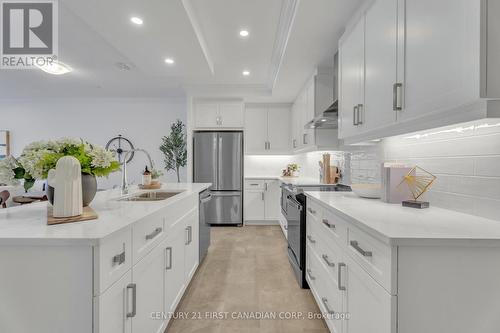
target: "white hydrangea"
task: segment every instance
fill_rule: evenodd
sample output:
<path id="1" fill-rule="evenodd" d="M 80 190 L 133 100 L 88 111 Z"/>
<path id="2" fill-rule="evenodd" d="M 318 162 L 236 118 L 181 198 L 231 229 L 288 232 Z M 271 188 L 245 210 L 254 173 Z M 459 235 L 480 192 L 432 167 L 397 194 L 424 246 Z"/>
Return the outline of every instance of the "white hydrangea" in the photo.
<path id="1" fill-rule="evenodd" d="M 15 168 L 18 166 L 16 160 L 12 157 L 8 157 L 1 160 L 0 161 L 0 184 L 13 185 L 17 185 L 19 184 L 19 180 L 15 179 L 15 174 L 13 170 Z"/>
<path id="2" fill-rule="evenodd" d="M 25 171 L 35 179 L 43 179 L 43 172 L 44 172 L 43 168 L 38 167 L 39 162 L 43 157 L 46 153 L 50 153 L 52 151 L 48 149 L 30 150 L 25 149 L 21 155 L 18 160 L 20 164 L 24 167 Z"/>
<path id="3" fill-rule="evenodd" d="M 86 151 L 88 155 L 92 158 L 92 162 L 91 163 L 93 167 L 100 168 L 106 168 L 110 166 L 112 161 L 115 161 L 114 153 L 108 150 L 107 150 L 101 146 L 90 145 L 86 145 Z"/>
<path id="4" fill-rule="evenodd" d="M 59 151 L 63 148 L 69 146 L 79 146 L 82 144 L 82 140 L 78 139 L 70 138 L 62 138 L 54 142 L 54 146 L 57 151 Z"/>

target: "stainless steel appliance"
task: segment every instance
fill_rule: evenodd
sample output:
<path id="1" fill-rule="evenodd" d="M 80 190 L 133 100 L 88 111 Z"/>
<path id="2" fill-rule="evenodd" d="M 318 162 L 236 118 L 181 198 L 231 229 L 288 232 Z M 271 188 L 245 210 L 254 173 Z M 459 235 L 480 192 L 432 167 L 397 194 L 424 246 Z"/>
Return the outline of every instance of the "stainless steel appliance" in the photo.
<path id="1" fill-rule="evenodd" d="M 243 219 L 242 191 L 243 187 L 243 133 L 240 131 L 226 131 L 222 132 L 205 131 L 194 133 L 193 150 L 193 178 L 194 182 L 208 183 L 213 183 L 210 189 L 211 201 L 204 205 L 204 211 L 206 223 L 223 225 L 226 224 L 235 224 L 242 225 Z"/>
<path id="2" fill-rule="evenodd" d="M 306 256 L 306 218 L 307 200 L 304 191 L 351 191 L 349 186 L 337 184 L 335 185 L 313 185 L 295 186 L 287 184 L 283 184 L 281 188 L 282 192 L 281 205 L 282 212 L 287 220 L 288 227 L 287 231 L 288 239 L 288 258 L 300 287 L 303 288 L 309 288 L 305 278 Z"/>
<path id="3" fill-rule="evenodd" d="M 199 196 L 199 256 L 200 264 L 205 257 L 208 251 L 210 244 L 210 224 L 207 223 L 206 219 L 205 210 L 205 206 L 209 204 L 212 198 L 212 196 L 208 190 L 204 190 L 206 191 L 201 192 Z"/>

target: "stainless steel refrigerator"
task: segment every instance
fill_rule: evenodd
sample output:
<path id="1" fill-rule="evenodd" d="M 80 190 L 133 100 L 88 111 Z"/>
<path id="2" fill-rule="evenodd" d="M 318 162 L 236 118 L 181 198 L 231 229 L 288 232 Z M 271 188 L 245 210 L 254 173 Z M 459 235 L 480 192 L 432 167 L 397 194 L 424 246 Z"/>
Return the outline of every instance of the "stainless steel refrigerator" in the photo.
<path id="1" fill-rule="evenodd" d="M 210 189 L 211 199 L 208 203 L 204 205 L 204 216 L 207 224 L 243 224 L 243 202 L 242 198 L 243 180 L 243 133 L 240 131 L 225 131 L 223 132 L 195 132 L 193 146 L 193 178 L 194 182 L 208 183 L 213 183 Z"/>

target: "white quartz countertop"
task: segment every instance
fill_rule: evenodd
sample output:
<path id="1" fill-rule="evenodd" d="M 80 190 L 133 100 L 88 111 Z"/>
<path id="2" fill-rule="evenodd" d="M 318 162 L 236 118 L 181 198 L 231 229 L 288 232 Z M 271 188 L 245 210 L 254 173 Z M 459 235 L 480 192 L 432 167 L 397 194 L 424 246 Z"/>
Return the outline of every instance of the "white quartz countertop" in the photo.
<path id="1" fill-rule="evenodd" d="M 47 225 L 47 202 L 44 202 L 21 206 L 17 206 L 5 209 L 0 209 L 0 244 L 14 245 L 27 244 L 37 245 L 52 244 L 97 244 L 99 240 L 127 226 L 168 206 L 175 205 L 176 202 L 193 194 L 198 193 L 208 188 L 212 184 L 198 183 L 170 183 L 162 185 L 161 191 L 184 191 L 166 200 L 145 202 L 129 201 L 118 201 L 122 196 L 119 190 L 110 190 L 97 193 L 90 206 L 99 215 L 98 219 L 94 220 L 55 225 Z M 131 187 L 128 196 L 147 191 Z"/>
<path id="2" fill-rule="evenodd" d="M 389 204 L 376 199 L 364 199 L 357 196 L 353 193 L 339 192 L 305 192 L 308 198 L 318 202 L 357 227 L 371 234 L 375 237 L 391 245 L 442 245 L 449 242 L 475 246 L 478 241 L 483 245 L 500 246 L 500 221 L 488 219 L 432 206 L 426 209 L 416 209 L 403 207 L 399 204 Z"/>
<path id="3" fill-rule="evenodd" d="M 245 179 L 252 179 L 259 180 L 257 179 L 268 180 L 278 180 L 285 184 L 299 186 L 312 186 L 321 185 L 326 186 L 330 185 L 334 186 L 337 184 L 328 184 L 320 183 L 319 179 L 318 179 L 311 177 L 294 177 L 272 176 L 245 176 Z"/>

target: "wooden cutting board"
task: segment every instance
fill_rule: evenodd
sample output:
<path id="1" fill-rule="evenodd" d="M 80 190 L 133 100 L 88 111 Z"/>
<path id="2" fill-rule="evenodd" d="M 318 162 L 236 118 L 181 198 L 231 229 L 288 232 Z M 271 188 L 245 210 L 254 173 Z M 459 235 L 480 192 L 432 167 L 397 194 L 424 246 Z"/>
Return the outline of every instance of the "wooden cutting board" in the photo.
<path id="1" fill-rule="evenodd" d="M 89 206 L 83 207 L 83 212 L 82 214 L 78 216 L 68 217 L 61 217 L 57 218 L 53 216 L 53 207 L 48 205 L 47 210 L 47 225 L 53 225 L 67 223 L 78 222 L 90 220 L 97 219 L 98 217 L 97 213 L 90 207 Z"/>

